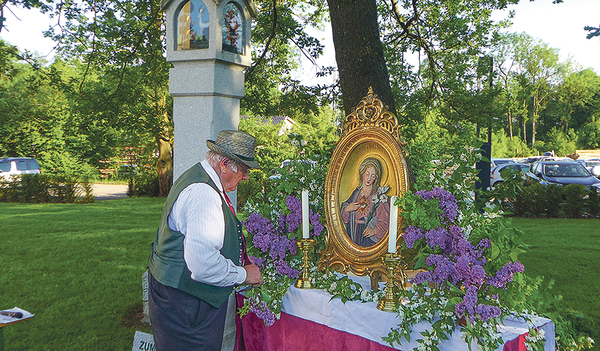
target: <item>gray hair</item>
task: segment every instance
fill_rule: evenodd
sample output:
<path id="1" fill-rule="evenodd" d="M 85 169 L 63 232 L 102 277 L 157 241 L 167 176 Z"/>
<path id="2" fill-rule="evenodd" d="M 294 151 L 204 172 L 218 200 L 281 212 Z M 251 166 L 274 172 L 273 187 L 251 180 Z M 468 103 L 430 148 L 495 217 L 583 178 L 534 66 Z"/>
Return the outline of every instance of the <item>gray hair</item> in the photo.
<path id="1" fill-rule="evenodd" d="M 209 164 L 215 169 L 218 167 L 219 163 L 223 160 L 228 167 L 228 168 L 234 172 L 237 172 L 239 164 L 235 161 L 223 155 L 217 153 L 211 150 L 209 150 L 206 155 L 206 159 Z"/>

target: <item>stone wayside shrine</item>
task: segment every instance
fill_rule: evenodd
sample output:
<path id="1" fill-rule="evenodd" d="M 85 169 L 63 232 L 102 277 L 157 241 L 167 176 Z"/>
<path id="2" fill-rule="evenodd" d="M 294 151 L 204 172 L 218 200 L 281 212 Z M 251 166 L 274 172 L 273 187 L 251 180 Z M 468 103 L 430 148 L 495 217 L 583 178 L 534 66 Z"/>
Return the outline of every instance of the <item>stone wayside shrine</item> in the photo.
<path id="1" fill-rule="evenodd" d="M 252 0 L 163 0 L 161 5 L 166 14 L 166 59 L 174 66 L 170 69 L 169 92 L 173 96 L 174 132 L 174 180 L 194 164 L 202 160 L 208 150 L 205 143 L 207 139 L 215 139 L 221 129 L 238 129 L 240 100 L 244 95 L 244 69 L 251 65 L 251 18 L 256 16 L 256 8 Z"/>
<path id="2" fill-rule="evenodd" d="M 173 178 L 174 180 L 190 167 L 204 158 L 208 150 L 205 141 L 209 139 L 215 140 L 219 131 L 226 129 L 238 130 L 240 101 L 244 94 L 244 69 L 251 65 L 251 19 L 256 16 L 256 8 L 252 0 L 162 0 L 161 6 L 166 15 L 166 43 L 167 61 L 173 65 L 169 73 L 169 92 L 173 96 L 174 136 Z M 133 350 L 153 350 L 154 346 L 151 334 L 136 332 Z M 149 323 L 147 297 L 148 286 L 147 272 L 142 277 L 143 285 L 144 323 Z M 226 332 L 223 350 L 231 350 L 235 344 L 235 329 L 232 325 Z M 235 194 L 231 194 L 232 199 L 235 204 Z"/>

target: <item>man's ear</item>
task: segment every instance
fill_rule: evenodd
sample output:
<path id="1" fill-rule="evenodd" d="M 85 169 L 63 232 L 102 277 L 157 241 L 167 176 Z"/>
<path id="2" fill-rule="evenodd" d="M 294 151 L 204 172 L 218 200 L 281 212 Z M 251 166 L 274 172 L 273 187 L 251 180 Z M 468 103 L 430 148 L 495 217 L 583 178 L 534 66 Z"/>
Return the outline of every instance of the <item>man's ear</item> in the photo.
<path id="1" fill-rule="evenodd" d="M 221 159 L 219 163 L 219 166 L 221 174 L 224 174 L 229 172 L 230 170 L 228 166 L 228 161 L 224 159 Z"/>

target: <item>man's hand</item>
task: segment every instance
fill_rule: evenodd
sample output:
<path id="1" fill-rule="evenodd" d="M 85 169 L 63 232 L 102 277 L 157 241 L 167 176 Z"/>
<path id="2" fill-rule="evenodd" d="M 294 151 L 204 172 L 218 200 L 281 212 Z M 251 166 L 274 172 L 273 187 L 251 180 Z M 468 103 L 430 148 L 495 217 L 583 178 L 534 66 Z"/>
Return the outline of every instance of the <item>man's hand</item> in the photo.
<path id="1" fill-rule="evenodd" d="M 244 266 L 245 271 L 246 269 L 247 275 L 246 279 L 243 284 L 250 284 L 255 287 L 260 285 L 264 282 L 263 281 L 261 274 L 258 267 L 253 264 L 248 265 Z"/>

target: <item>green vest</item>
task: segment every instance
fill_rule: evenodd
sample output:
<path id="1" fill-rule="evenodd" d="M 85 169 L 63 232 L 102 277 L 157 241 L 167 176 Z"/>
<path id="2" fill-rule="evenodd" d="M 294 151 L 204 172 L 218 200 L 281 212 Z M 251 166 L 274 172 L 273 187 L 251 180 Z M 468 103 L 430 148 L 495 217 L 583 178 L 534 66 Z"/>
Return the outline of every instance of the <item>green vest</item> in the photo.
<path id="1" fill-rule="evenodd" d="M 199 163 L 198 163 L 181 175 L 173 185 L 167 198 L 163 212 L 160 227 L 157 232 L 157 237 L 153 243 L 149 261 L 149 269 L 154 278 L 164 285 L 176 288 L 184 292 L 194 296 L 216 307 L 221 306 L 232 292 L 234 286 L 220 287 L 199 282 L 192 279 L 191 274 L 184 260 L 184 249 L 183 245 L 184 235 L 179 232 L 172 230 L 168 227 L 168 217 L 176 200 L 181 192 L 188 186 L 195 183 L 206 183 L 218 192 L 219 190 Z M 234 264 L 240 265 L 242 252 L 242 226 L 235 214 L 231 211 L 226 203 L 222 199 L 222 208 L 224 216 L 225 228 L 224 244 L 220 252 L 225 258 L 231 259 Z"/>

